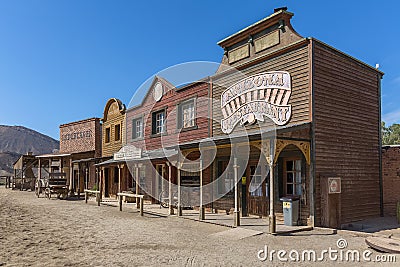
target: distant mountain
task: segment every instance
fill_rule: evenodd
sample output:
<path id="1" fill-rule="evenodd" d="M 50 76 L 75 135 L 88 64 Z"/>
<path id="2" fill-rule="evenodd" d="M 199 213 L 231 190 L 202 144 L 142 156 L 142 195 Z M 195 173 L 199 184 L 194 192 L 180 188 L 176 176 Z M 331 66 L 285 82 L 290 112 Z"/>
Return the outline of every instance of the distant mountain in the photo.
<path id="1" fill-rule="evenodd" d="M 22 126 L 12 126 L 0 125 L 0 170 L 2 169 L 11 172 L 13 163 L 18 159 L 20 155 L 25 154 L 31 152 L 35 155 L 50 153 L 55 149 L 59 149 L 59 141 L 33 130 L 27 128 Z"/>

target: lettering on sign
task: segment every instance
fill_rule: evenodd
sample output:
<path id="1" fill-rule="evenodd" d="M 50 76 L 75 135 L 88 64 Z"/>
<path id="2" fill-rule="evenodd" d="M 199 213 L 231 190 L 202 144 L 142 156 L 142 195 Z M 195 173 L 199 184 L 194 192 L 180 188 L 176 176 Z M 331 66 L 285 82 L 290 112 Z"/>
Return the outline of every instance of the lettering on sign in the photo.
<path id="1" fill-rule="evenodd" d="M 230 64 L 245 58 L 249 57 L 249 45 L 247 44 L 242 46 L 241 46 L 232 50 L 228 52 L 228 56 L 229 62 Z"/>
<path id="2" fill-rule="evenodd" d="M 257 74 L 241 80 L 228 88 L 221 94 L 221 110 L 224 118 L 221 121 L 221 128 L 223 132 L 228 134 L 232 132 L 236 125 L 240 122 L 241 125 L 254 123 L 256 121 L 265 121 L 264 117 L 271 119 L 277 125 L 284 125 L 288 123 L 291 117 L 291 105 L 288 104 L 291 94 L 291 78 L 289 72 L 280 71 L 275 72 L 268 72 Z"/>
<path id="3" fill-rule="evenodd" d="M 138 159 L 142 157 L 142 151 L 140 148 L 136 148 L 136 147 L 132 145 L 122 147 L 117 153 L 114 153 L 114 160 L 123 160 Z"/>
<path id="4" fill-rule="evenodd" d="M 332 194 L 341 193 L 341 178 L 337 177 L 332 177 L 334 178 L 328 178 L 328 182 L 329 194 Z"/>
<path id="5" fill-rule="evenodd" d="M 63 134 L 61 140 L 64 141 L 68 141 L 78 139 L 82 139 L 91 138 L 92 136 L 92 131 L 90 130 L 82 130 L 84 131 L 70 132 L 72 133 Z"/>

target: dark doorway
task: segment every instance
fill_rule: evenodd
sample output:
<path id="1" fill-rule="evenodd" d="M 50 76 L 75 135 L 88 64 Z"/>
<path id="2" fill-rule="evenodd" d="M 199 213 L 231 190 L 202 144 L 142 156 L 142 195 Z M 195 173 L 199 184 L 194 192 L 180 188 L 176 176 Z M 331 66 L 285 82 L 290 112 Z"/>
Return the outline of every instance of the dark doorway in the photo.
<path id="1" fill-rule="evenodd" d="M 110 169 L 106 168 L 104 170 L 104 195 L 105 197 L 109 197 L 109 170 Z"/>

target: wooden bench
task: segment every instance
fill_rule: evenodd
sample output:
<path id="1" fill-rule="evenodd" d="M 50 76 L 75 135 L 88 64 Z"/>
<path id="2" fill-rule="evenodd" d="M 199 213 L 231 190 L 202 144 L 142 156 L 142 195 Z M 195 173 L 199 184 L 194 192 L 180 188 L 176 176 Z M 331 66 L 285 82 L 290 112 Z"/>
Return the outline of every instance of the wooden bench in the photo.
<path id="1" fill-rule="evenodd" d="M 135 194 L 131 193 L 118 193 L 119 203 L 119 208 L 121 212 L 122 210 L 123 197 L 129 197 L 136 198 L 137 208 L 140 208 L 140 215 L 143 216 L 143 202 L 144 195 Z"/>
<path id="2" fill-rule="evenodd" d="M 96 197 L 97 205 L 100 206 L 101 198 L 101 196 L 100 191 L 93 190 L 89 190 L 85 189 L 84 191 L 85 195 L 85 203 L 87 203 L 90 195 L 95 195 Z"/>

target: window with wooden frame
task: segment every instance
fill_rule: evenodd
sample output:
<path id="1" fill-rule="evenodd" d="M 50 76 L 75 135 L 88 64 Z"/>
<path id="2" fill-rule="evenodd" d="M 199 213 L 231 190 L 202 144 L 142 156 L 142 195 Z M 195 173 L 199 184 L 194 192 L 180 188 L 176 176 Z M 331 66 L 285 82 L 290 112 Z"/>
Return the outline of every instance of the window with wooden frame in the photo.
<path id="1" fill-rule="evenodd" d="M 284 162 L 284 174 L 285 190 L 285 194 L 288 195 L 302 195 L 302 160 L 300 159 L 286 159 Z"/>
<path id="2" fill-rule="evenodd" d="M 165 110 L 160 110 L 162 111 L 159 111 L 152 113 L 152 134 L 160 134 L 165 132 Z"/>
<path id="3" fill-rule="evenodd" d="M 143 136 L 143 122 L 142 118 L 136 118 L 138 119 L 133 119 L 132 124 L 132 139 L 142 138 Z"/>
<path id="4" fill-rule="evenodd" d="M 110 134 L 111 130 L 110 132 L 110 127 L 107 127 L 105 130 L 105 143 L 109 143 L 110 141 Z"/>
<path id="5" fill-rule="evenodd" d="M 195 126 L 195 99 L 190 99 L 179 104 L 178 109 L 178 129 L 185 129 L 190 128 Z"/>
<path id="6" fill-rule="evenodd" d="M 115 126 L 115 141 L 120 141 L 121 139 L 121 126 L 122 125 L 118 124 L 116 125 Z"/>
<path id="7" fill-rule="evenodd" d="M 269 166 L 259 164 L 261 165 L 254 166 L 256 165 L 250 166 L 250 173 L 251 179 L 249 187 L 250 196 L 255 196 L 262 197 L 263 195 L 263 185 L 265 182 L 265 196 L 269 196 L 268 188 L 269 190 L 268 182 L 269 184 Z"/>

